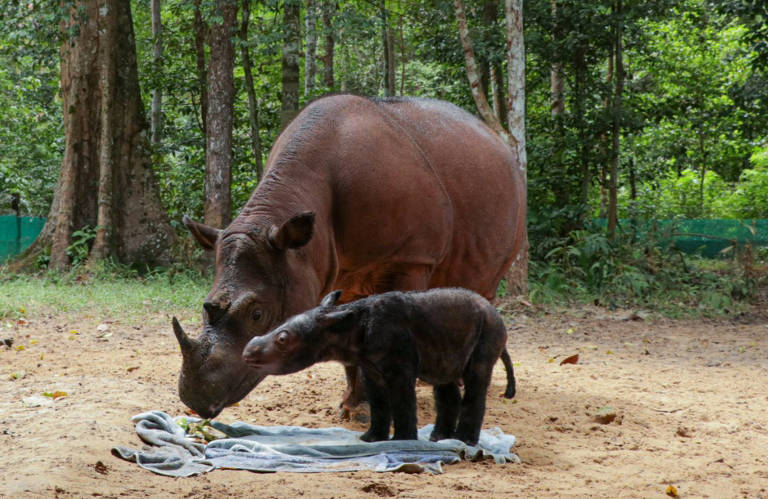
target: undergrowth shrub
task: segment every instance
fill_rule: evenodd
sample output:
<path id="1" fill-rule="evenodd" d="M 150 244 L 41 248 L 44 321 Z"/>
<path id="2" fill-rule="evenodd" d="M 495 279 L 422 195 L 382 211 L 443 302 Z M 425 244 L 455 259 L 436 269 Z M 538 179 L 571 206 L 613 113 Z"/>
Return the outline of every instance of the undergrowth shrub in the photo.
<path id="1" fill-rule="evenodd" d="M 749 248 L 735 248 L 730 259 L 721 261 L 717 268 L 712 268 L 712 261 L 693 255 L 686 255 L 669 243 L 674 227 L 636 231 L 629 227 L 617 232 L 611 240 L 602 229 L 592 227 L 571 232 L 568 237 L 547 239 L 536 249 L 536 241 L 532 242 L 529 272 L 529 290 L 531 302 L 543 304 L 566 304 L 576 302 L 592 302 L 610 307 L 649 307 L 667 315 L 679 316 L 702 315 L 706 316 L 719 315 L 744 309 L 755 296 L 763 279 L 754 272 L 754 256 Z"/>

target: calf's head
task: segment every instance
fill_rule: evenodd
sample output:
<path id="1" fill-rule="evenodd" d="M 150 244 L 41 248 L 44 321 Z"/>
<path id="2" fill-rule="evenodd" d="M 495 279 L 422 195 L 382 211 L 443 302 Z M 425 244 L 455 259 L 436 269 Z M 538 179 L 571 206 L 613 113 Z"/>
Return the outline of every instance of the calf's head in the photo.
<path id="1" fill-rule="evenodd" d="M 321 360 L 328 360 L 325 356 L 335 350 L 343 348 L 349 333 L 359 323 L 354 305 L 335 307 L 342 291 L 334 291 L 324 298 L 320 306 L 292 317 L 265 335 L 252 338 L 242 352 L 243 360 L 261 376 L 290 374 L 304 369 Z"/>
<path id="2" fill-rule="evenodd" d="M 204 248 L 215 252 L 214 283 L 203 304 L 203 331 L 197 339 L 189 338 L 175 319 L 173 326 L 182 351 L 183 360 L 179 380 L 179 396 L 184 403 L 204 418 L 212 418 L 219 414 L 222 409 L 242 399 L 263 379 L 263 375 L 246 365 L 242 358 L 242 351 L 249 340 L 268 331 L 287 317 L 314 306 L 320 290 L 304 248 L 312 237 L 315 215 L 309 211 L 294 216 L 282 223 L 263 226 L 234 223 L 222 231 L 184 218 L 184 223 Z"/>

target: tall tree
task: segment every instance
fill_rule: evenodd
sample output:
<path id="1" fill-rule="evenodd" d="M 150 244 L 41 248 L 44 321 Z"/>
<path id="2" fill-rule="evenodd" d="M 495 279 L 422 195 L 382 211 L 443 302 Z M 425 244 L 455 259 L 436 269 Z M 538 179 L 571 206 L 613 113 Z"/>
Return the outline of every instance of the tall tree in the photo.
<path id="1" fill-rule="evenodd" d="M 381 0 L 380 5 L 380 12 L 382 27 L 383 62 L 384 86 L 386 96 L 395 96 L 395 66 L 394 35 L 388 19 L 388 12 L 386 6 L 386 0 Z"/>
<path id="2" fill-rule="evenodd" d="M 197 77 L 200 95 L 200 112 L 201 126 L 203 133 L 203 137 L 207 136 L 208 87 L 205 46 L 207 37 L 207 25 L 203 18 L 201 7 L 201 0 L 194 0 L 194 17 L 193 21 L 194 41 L 194 45 L 196 60 Z M 203 150 L 207 147 L 205 139 L 203 142 Z"/>
<path id="3" fill-rule="evenodd" d="M 624 70 L 622 45 L 623 31 L 623 5 L 622 0 L 614 0 L 612 7 L 615 19 L 613 28 L 614 50 L 615 83 L 612 107 L 612 142 L 608 207 L 608 224 L 607 229 L 610 237 L 614 236 L 618 222 L 618 200 L 617 196 L 620 155 L 621 116 L 623 111 Z"/>
<path id="4" fill-rule="evenodd" d="M 248 35 L 248 29 L 250 17 L 250 6 L 251 0 L 242 0 L 240 39 L 241 57 L 245 80 L 246 91 L 248 98 L 248 108 L 249 116 L 251 152 L 255 161 L 257 172 L 257 177 L 260 181 L 263 176 L 263 165 L 261 149 L 261 142 L 259 132 L 260 127 L 259 122 L 259 104 L 255 92 L 250 59 Z"/>
<path id="5" fill-rule="evenodd" d="M 163 48 L 162 39 L 161 4 L 161 0 L 151 0 L 152 31 L 153 39 L 153 60 L 154 72 L 156 79 L 162 67 Z M 153 146 L 158 146 L 161 140 L 162 126 L 162 88 L 156 82 L 152 92 L 151 115 L 151 138 Z"/>
<path id="6" fill-rule="evenodd" d="M 469 29 L 467 21 L 465 8 L 463 0 L 454 0 L 455 13 L 457 21 L 459 36 L 464 54 L 466 70 L 471 92 L 477 108 L 480 115 L 487 125 L 491 128 L 509 144 L 510 139 L 509 134 L 498 119 L 488 101 L 486 93 L 483 88 L 481 73 L 478 68 L 477 61 L 472 40 L 470 36 Z M 512 89 L 510 87 L 510 99 Z"/>
<path id="7" fill-rule="evenodd" d="M 65 149 L 58 182 L 46 224 L 35 242 L 12 266 L 13 271 L 32 266 L 41 253 L 50 247 L 50 266 L 58 270 L 71 264 L 69 251 L 73 243 L 73 232 L 89 227 L 98 227 L 90 256 L 92 260 L 111 257 L 130 262 L 162 263 L 167 260 L 173 233 L 159 199 L 150 163 L 149 146 L 146 134 L 147 125 L 139 90 L 132 17 L 129 3 L 118 0 L 81 0 L 71 3 L 67 20 L 61 23 L 62 40 L 60 53 L 62 106 L 64 110 Z"/>
<path id="8" fill-rule="evenodd" d="M 525 113 L 526 104 L 525 83 L 526 79 L 525 66 L 525 52 L 523 14 L 523 0 L 505 0 L 505 15 L 508 79 L 508 99 L 507 112 L 510 146 L 517 155 L 520 168 L 527 183 L 527 164 Z M 522 248 L 517 260 L 510 269 L 507 279 L 511 289 L 520 293 L 527 293 L 528 271 L 528 240 L 527 229 L 525 224 L 522 228 Z"/>
<path id="9" fill-rule="evenodd" d="M 527 168 L 527 161 L 525 131 L 525 54 L 523 22 L 522 0 L 505 0 L 505 17 L 507 57 L 508 89 L 507 112 L 507 130 L 501 123 L 488 102 L 478 69 L 473 44 L 469 32 L 465 9 L 463 0 L 454 0 L 454 4 L 459 36 L 464 53 L 466 71 L 474 100 L 482 118 L 510 147 L 518 159 L 518 166 L 525 175 Z M 527 229 L 523 226 L 521 235 L 522 241 L 521 250 L 509 271 L 507 278 L 509 288 L 512 293 L 527 293 L 528 257 L 528 246 Z"/>
<path id="10" fill-rule="evenodd" d="M 309 95 L 314 91 L 316 80 L 316 74 L 317 66 L 316 62 L 317 42 L 317 0 L 306 0 L 305 27 L 305 83 L 304 94 Z"/>
<path id="11" fill-rule="evenodd" d="M 283 27 L 282 70 L 282 92 L 280 122 L 281 129 L 285 128 L 298 112 L 299 102 L 299 55 L 301 42 L 300 33 L 300 16 L 301 4 L 299 0 L 285 0 L 284 7 Z"/>
<path id="12" fill-rule="evenodd" d="M 335 85 L 334 65 L 335 47 L 335 43 L 334 18 L 336 14 L 337 6 L 335 0 L 322 0 L 322 18 L 324 27 L 325 39 L 323 61 L 323 83 L 327 88 L 332 89 Z"/>
<path id="13" fill-rule="evenodd" d="M 235 0 L 215 0 L 215 18 L 221 20 L 210 25 L 210 61 L 208 71 L 208 102 L 206 132 L 206 152 L 204 193 L 204 220 L 206 224 L 216 227 L 226 227 L 231 220 L 232 205 L 231 198 L 233 114 L 234 96 L 234 50 L 232 39 L 236 27 L 238 6 Z"/>

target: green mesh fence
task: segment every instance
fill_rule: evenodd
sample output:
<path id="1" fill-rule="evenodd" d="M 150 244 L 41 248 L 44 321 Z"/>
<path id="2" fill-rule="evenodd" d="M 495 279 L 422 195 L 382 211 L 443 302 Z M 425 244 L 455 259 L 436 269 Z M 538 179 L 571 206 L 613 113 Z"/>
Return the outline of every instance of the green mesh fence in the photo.
<path id="1" fill-rule="evenodd" d="M 0 263 L 17 254 L 22 252 L 33 242 L 44 226 L 46 219 L 38 217 L 17 217 L 14 215 L 4 215 L 0 217 Z"/>
<path id="2" fill-rule="evenodd" d="M 704 257 L 711 258 L 716 258 L 728 255 L 731 247 L 737 246 L 743 246 L 748 243 L 754 248 L 761 247 L 768 247 L 768 219 L 744 220 L 714 219 L 661 220 L 655 221 L 621 219 L 619 223 L 619 230 L 624 233 L 634 234 L 637 238 L 644 238 L 653 235 L 659 242 L 662 247 L 674 247 L 688 254 L 699 254 Z M 594 225 L 603 229 L 607 224 L 607 219 L 595 219 Z"/>

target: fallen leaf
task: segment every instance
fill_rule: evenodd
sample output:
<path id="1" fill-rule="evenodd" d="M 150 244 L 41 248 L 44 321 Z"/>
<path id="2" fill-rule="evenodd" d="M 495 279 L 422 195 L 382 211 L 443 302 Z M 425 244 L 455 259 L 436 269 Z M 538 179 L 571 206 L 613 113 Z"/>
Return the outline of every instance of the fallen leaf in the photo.
<path id="1" fill-rule="evenodd" d="M 18 309 L 18 310 L 21 314 L 26 315 L 26 310 L 24 306 L 20 306 Z"/>
<path id="2" fill-rule="evenodd" d="M 30 345 L 34 345 L 38 343 L 40 341 L 36 339 L 32 339 L 29 341 Z"/>
<path id="3" fill-rule="evenodd" d="M 23 371 L 14 372 L 10 374 L 10 379 L 15 380 L 21 379 L 25 377 L 26 375 L 26 371 L 21 370 Z"/>
<path id="4" fill-rule="evenodd" d="M 610 350 L 606 350 L 606 354 L 612 354 L 614 353 Z"/>
<path id="5" fill-rule="evenodd" d="M 548 363 L 553 363 L 555 359 L 552 357 L 551 356 L 548 360 Z"/>
<path id="6" fill-rule="evenodd" d="M 311 373 L 307 373 L 307 377 L 308 379 L 312 379 L 312 377 Z"/>
<path id="7" fill-rule="evenodd" d="M 21 351 L 25 350 L 25 346 L 23 345 L 19 345 L 13 348 L 17 351 Z"/>
<path id="8" fill-rule="evenodd" d="M 671 497 L 679 497 L 677 489 L 673 485 L 669 485 L 666 489 L 666 495 L 670 496 Z"/>
<path id="9" fill-rule="evenodd" d="M 577 364 L 579 359 L 579 353 L 572 355 L 564 359 L 560 362 L 560 365 L 569 364 Z"/>
<path id="10" fill-rule="evenodd" d="M 69 334 L 72 335 L 76 335 L 80 334 L 79 331 L 73 329 L 69 331 Z"/>
<path id="11" fill-rule="evenodd" d="M 43 395 L 52 399 L 55 400 L 59 398 L 67 397 L 68 395 L 66 392 L 62 391 L 56 391 L 52 392 L 44 392 Z"/>
<path id="12" fill-rule="evenodd" d="M 25 326 L 29 325 L 29 321 L 23 318 L 21 318 L 17 320 L 16 324 L 20 326 Z"/>
<path id="13" fill-rule="evenodd" d="M 127 368 L 127 372 L 132 372 L 138 369 L 140 367 L 138 366 L 132 366 Z"/>
<path id="14" fill-rule="evenodd" d="M 573 329 L 575 328 L 570 328 L 565 331 L 565 334 L 569 334 L 569 335 L 573 334 L 575 330 Z"/>

